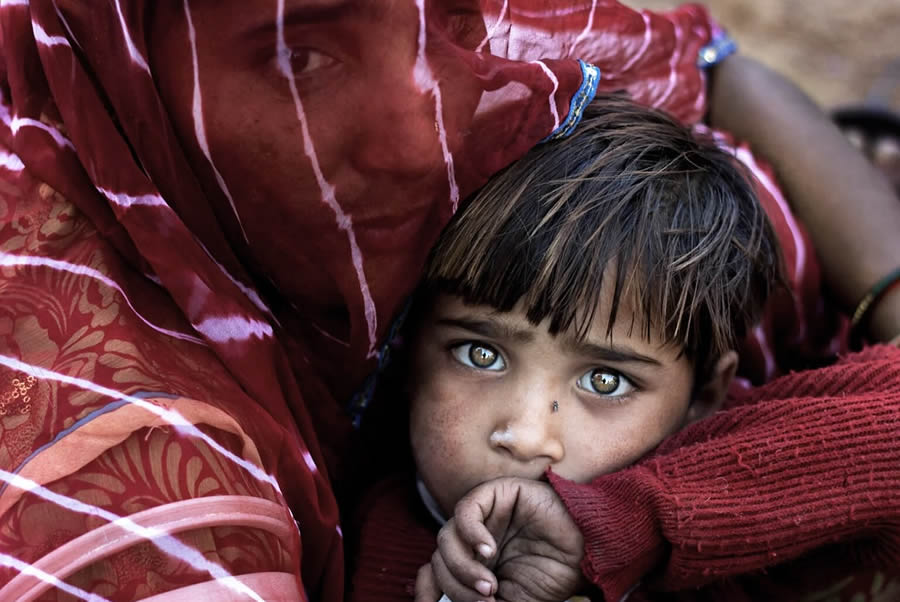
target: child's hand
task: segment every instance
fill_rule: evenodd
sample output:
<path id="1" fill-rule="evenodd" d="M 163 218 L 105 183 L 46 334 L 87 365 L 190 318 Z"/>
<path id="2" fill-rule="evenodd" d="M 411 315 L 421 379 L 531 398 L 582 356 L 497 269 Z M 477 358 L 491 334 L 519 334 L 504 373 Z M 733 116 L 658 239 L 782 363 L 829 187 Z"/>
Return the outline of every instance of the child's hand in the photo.
<path id="1" fill-rule="evenodd" d="M 558 602 L 575 594 L 584 583 L 580 568 L 583 551 L 582 535 L 554 490 L 545 483 L 526 479 L 502 478 L 487 482 L 477 487 L 457 503 L 454 516 L 441 530 L 438 536 L 438 547 L 430 564 L 420 569 L 416 587 L 416 600 L 432 602 L 443 592 L 454 602 L 485 601 Z"/>

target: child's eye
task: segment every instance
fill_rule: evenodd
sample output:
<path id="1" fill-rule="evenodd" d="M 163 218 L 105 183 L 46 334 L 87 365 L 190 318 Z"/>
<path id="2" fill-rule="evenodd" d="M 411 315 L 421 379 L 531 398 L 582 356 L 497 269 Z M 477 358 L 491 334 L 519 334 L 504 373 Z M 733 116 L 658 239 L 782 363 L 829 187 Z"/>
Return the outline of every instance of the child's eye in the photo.
<path id="1" fill-rule="evenodd" d="M 473 342 L 467 342 L 455 346 L 450 350 L 455 359 L 464 365 L 481 370 L 499 371 L 505 369 L 505 362 L 499 352 L 494 348 L 483 343 Z"/>
<path id="2" fill-rule="evenodd" d="M 589 392 L 601 395 L 614 397 L 623 396 L 634 390 L 634 385 L 623 375 L 617 372 L 607 369 L 596 368 L 587 372 L 578 379 L 577 383 L 579 387 Z"/>

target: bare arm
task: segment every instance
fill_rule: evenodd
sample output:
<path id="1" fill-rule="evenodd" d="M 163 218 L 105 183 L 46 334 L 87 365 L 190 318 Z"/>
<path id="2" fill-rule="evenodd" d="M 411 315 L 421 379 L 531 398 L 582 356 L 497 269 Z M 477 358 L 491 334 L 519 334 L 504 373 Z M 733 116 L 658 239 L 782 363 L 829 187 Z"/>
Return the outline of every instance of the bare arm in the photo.
<path id="1" fill-rule="evenodd" d="M 794 211 L 807 227 L 822 263 L 823 272 L 830 286 L 848 312 L 874 283 L 900 265 L 900 202 L 881 173 L 871 166 L 864 156 L 852 147 L 831 120 L 796 86 L 777 73 L 747 57 L 734 54 L 714 69 L 710 101 L 711 126 L 728 131 L 750 144 L 754 151 L 772 163 Z M 900 335 L 900 288 L 896 288 L 880 300 L 868 319 L 868 335 L 885 342 Z"/>

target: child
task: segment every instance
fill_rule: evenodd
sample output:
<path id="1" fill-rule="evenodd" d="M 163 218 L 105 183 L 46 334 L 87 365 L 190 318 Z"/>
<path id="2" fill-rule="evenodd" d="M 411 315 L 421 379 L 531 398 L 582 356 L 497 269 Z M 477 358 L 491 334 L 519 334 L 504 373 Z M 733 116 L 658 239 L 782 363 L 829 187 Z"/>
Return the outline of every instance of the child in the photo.
<path id="1" fill-rule="evenodd" d="M 766 217 L 732 158 L 660 114 L 615 97 L 595 101 L 570 141 L 541 146 L 489 182 L 447 228 L 433 253 L 410 324 L 412 332 L 406 367 L 410 410 L 410 433 L 420 501 L 405 495 L 403 481 L 382 482 L 366 502 L 354 600 L 398 599 L 432 551 L 436 525 L 455 515 L 442 531 L 433 561 L 419 572 L 418 600 L 434 599 L 444 590 L 455 602 L 480 599 L 565 599 L 581 587 L 582 535 L 551 488 L 537 481 L 550 474 L 553 483 L 590 484 L 596 477 L 624 469 L 654 450 L 666 437 L 712 413 L 722 404 L 739 362 L 735 347 L 781 281 L 778 246 Z M 635 586 L 665 552 L 661 541 L 633 556 L 623 552 L 608 575 L 585 574 L 613 601 Z M 792 559 L 823 541 L 796 527 L 778 527 L 787 538 L 809 537 L 787 558 L 770 556 L 764 566 Z M 643 516 L 637 511 L 616 537 L 641 542 Z M 517 547 L 507 527 L 518 521 L 531 546 Z M 712 436 L 706 430 L 686 429 L 678 447 Z M 724 574 L 748 573 L 759 566 L 739 558 Z M 863 513 L 883 513 L 891 506 L 876 496 Z M 544 597 L 528 597 L 526 583 L 534 576 Z M 898 422 L 895 406 L 883 434 L 887 443 Z M 867 558 L 883 565 L 898 560 L 895 552 Z M 878 475 L 898 487 L 900 476 L 895 468 Z M 805 450 L 797 449 L 796 461 L 810 470 Z M 729 477 L 711 473 L 701 478 L 723 482 L 727 490 Z M 475 550 L 495 572 L 473 560 Z M 614 498 L 626 508 L 631 494 Z M 784 421 L 784 406 L 772 416 Z M 434 521 L 416 507 L 424 504 Z M 830 534 L 844 540 L 843 529 Z"/>
<path id="2" fill-rule="evenodd" d="M 421 315 L 414 317 L 409 374 L 412 449 L 422 482 L 444 517 L 451 514 L 456 502 L 473 487 L 492 478 L 510 475 L 538 479 L 549 466 L 560 476 L 581 482 L 630 465 L 679 428 L 712 412 L 721 404 L 737 367 L 736 343 L 755 321 L 780 278 L 779 250 L 766 216 L 734 160 L 711 144 L 696 141 L 689 130 L 665 117 L 618 97 L 598 99 L 569 143 L 542 146 L 492 180 L 447 229 L 435 248 L 420 294 Z"/>

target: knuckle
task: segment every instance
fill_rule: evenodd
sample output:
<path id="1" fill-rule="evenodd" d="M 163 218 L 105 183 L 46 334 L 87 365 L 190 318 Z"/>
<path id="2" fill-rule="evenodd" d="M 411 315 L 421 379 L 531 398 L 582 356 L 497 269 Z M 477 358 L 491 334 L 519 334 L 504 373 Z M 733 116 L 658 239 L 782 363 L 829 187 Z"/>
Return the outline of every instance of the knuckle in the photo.
<path id="1" fill-rule="evenodd" d="M 418 569 L 416 577 L 417 583 L 423 583 L 429 581 L 431 576 L 432 569 L 430 564 L 425 564 Z"/>

